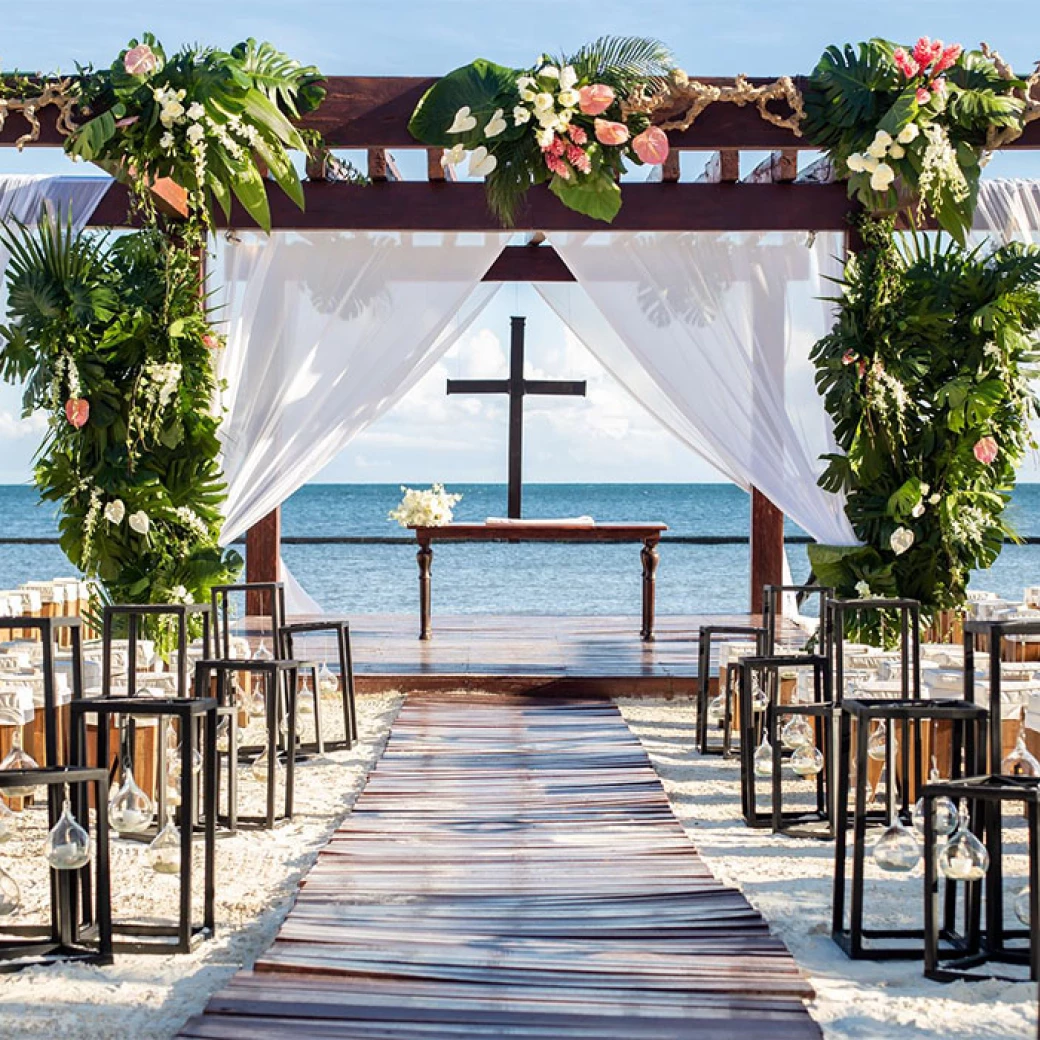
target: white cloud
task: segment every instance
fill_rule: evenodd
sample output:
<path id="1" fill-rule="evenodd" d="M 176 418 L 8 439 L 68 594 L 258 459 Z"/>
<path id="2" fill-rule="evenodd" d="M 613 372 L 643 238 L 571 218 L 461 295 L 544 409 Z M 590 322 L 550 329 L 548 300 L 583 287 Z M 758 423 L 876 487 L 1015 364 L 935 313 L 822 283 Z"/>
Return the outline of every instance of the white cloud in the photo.
<path id="1" fill-rule="evenodd" d="M 27 438 L 38 438 L 47 430 L 47 417 L 45 413 L 37 411 L 27 418 L 19 417 L 7 410 L 0 410 L 0 439 L 7 440 L 19 440 Z"/>

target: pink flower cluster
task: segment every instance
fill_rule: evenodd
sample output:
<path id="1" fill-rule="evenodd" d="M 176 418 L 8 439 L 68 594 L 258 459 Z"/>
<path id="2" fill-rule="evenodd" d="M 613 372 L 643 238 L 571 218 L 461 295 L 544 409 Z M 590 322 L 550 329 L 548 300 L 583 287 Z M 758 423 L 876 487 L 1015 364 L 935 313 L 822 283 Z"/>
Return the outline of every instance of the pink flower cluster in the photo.
<path id="1" fill-rule="evenodd" d="M 566 129 L 567 138 L 558 133 L 554 134 L 551 143 L 542 149 L 545 164 L 550 171 L 565 180 L 569 180 L 574 170 L 584 173 L 591 172 L 591 160 L 581 146 L 586 144 L 588 140 L 587 134 L 580 126 L 570 125 Z"/>
<path id="2" fill-rule="evenodd" d="M 919 39 L 909 54 L 904 48 L 896 49 L 893 55 L 894 62 L 908 80 L 923 76 L 926 82 L 917 88 L 916 99 L 919 104 L 926 104 L 931 98 L 933 93 L 942 93 L 945 89 L 945 80 L 941 78 L 942 74 L 954 65 L 962 53 L 962 45 L 953 43 L 945 47 L 942 40 L 933 41 L 926 36 Z"/>

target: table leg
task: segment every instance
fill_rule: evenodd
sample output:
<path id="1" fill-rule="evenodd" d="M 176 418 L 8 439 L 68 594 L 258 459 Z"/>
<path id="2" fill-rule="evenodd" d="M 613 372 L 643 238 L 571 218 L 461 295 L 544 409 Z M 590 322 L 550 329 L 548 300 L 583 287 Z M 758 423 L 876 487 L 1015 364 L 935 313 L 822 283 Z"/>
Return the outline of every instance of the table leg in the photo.
<path id="1" fill-rule="evenodd" d="M 420 607 L 420 640 L 429 640 L 431 636 L 431 575 L 433 552 L 429 544 L 421 544 L 417 554 L 419 573 Z"/>
<path id="2" fill-rule="evenodd" d="M 642 587 L 642 621 L 641 638 L 645 641 L 652 641 L 655 616 L 656 573 L 659 563 L 659 555 L 656 542 L 646 541 L 641 552 L 643 580 Z"/>

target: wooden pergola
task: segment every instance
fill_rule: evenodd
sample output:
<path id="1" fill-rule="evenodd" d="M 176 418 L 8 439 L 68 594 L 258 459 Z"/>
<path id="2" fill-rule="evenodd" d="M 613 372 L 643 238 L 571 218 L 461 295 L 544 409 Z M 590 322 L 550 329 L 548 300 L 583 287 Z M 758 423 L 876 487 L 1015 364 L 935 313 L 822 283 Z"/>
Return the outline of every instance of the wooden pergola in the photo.
<path id="1" fill-rule="evenodd" d="M 687 130 L 670 132 L 671 153 L 658 181 L 624 184 L 624 205 L 610 229 L 618 231 L 733 232 L 845 232 L 848 248 L 854 248 L 849 219 L 855 208 L 843 184 L 821 176 L 817 152 L 793 131 L 763 119 L 755 107 L 717 102 L 707 107 Z M 482 182 L 458 182 L 441 166 L 441 150 L 424 148 L 410 134 L 406 125 L 417 103 L 436 79 L 412 77 L 329 77 L 327 99 L 299 125 L 319 131 L 329 149 L 366 151 L 370 185 L 363 186 L 319 180 L 312 169 L 304 185 L 306 208 L 302 212 L 272 184 L 269 195 L 274 230 L 479 232 L 502 230 L 487 208 Z M 574 277 L 551 246 L 542 242 L 540 232 L 605 230 L 605 225 L 567 209 L 543 186 L 533 190 L 517 215 L 515 230 L 532 233 L 530 244 L 507 247 L 484 276 L 485 281 L 570 281 Z M 783 581 L 783 515 L 764 494 L 753 488 L 751 512 L 751 609 L 758 613 L 762 586 Z M 249 580 L 277 580 L 279 570 L 280 510 L 276 509 L 247 533 L 247 571 Z M 92 225 L 118 227 L 130 225 L 127 188 L 114 182 L 94 212 Z M 391 151 L 426 151 L 426 179 L 413 181 L 402 180 Z M 52 109 L 41 108 L 39 136 L 28 147 L 61 147 L 64 141 Z M 23 115 L 12 111 L 0 133 L 0 146 L 11 146 L 31 128 Z M 705 167 L 694 179 L 684 179 L 680 157 L 687 152 L 704 153 Z M 1007 148 L 1040 149 L 1040 121 L 1035 121 Z M 768 157 L 750 170 L 742 170 L 741 152 L 768 152 Z M 161 192 L 174 212 L 183 204 L 175 185 Z M 230 224 L 239 228 L 253 223 L 236 203 Z M 731 87 L 733 80 L 707 77 L 699 82 Z M 774 106 L 780 116 L 791 114 L 782 101 Z M 751 85 L 771 83 L 769 78 L 749 78 Z"/>

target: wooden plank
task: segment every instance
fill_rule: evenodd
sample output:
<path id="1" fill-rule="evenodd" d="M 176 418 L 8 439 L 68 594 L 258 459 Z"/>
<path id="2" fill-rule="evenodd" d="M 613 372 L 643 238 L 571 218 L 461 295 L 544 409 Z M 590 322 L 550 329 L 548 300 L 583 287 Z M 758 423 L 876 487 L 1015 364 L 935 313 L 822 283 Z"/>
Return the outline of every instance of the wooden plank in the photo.
<path id="1" fill-rule="evenodd" d="M 762 587 L 767 584 L 782 585 L 784 568 L 784 541 L 783 537 L 784 515 L 761 491 L 753 487 L 751 499 L 751 609 L 754 614 L 762 613 Z"/>
<path id="2" fill-rule="evenodd" d="M 271 582 L 280 580 L 280 562 L 281 518 L 280 507 L 277 507 L 249 529 L 246 536 L 246 581 L 251 582 Z M 261 614 L 264 608 L 251 603 L 247 608 L 250 615 Z"/>
<path id="3" fill-rule="evenodd" d="M 551 704 L 513 696 L 468 702 L 460 697 L 409 700 L 395 722 L 387 749 L 350 816 L 343 822 L 305 879 L 294 908 L 252 971 L 242 971 L 181 1031 L 181 1037 L 515 1037 L 650 1040 L 656 1038 L 819 1040 L 821 1033 L 804 1008 L 812 991 L 782 943 L 740 893 L 719 883 L 693 849 L 673 813 L 645 752 L 612 704 L 572 699 Z"/>
<path id="4" fill-rule="evenodd" d="M 713 154 L 698 179 L 698 183 L 734 183 L 740 180 L 740 152 L 734 149 L 726 149 Z"/>

